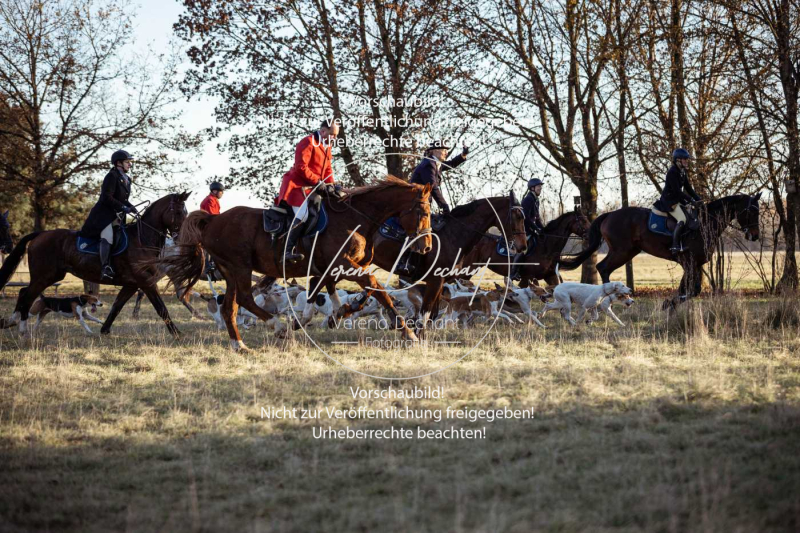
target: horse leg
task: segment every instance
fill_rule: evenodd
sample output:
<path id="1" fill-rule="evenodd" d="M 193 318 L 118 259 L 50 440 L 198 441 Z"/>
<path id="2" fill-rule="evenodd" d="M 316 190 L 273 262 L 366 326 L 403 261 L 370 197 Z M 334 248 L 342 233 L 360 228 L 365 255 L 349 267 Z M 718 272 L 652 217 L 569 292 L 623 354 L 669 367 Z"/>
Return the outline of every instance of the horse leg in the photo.
<path id="1" fill-rule="evenodd" d="M 180 333 L 170 318 L 167 308 L 158 292 L 157 287 L 155 285 L 144 288 L 145 294 L 153 306 L 157 313 L 163 320 L 169 332 L 175 337 L 179 337 Z"/>
<path id="2" fill-rule="evenodd" d="M 132 317 L 134 320 L 138 320 L 139 316 L 140 309 L 141 303 L 144 297 L 144 293 L 142 290 L 138 290 L 136 300 L 134 306 Z"/>
<path id="3" fill-rule="evenodd" d="M 609 250 L 608 255 L 601 261 L 597 264 L 596 268 L 601 277 L 603 283 L 608 283 L 610 280 L 610 275 L 616 270 L 628 262 L 640 252 L 636 250 L 624 250 L 626 251 Z"/>
<path id="4" fill-rule="evenodd" d="M 441 277 L 437 277 L 426 283 L 421 309 L 419 314 L 421 325 L 418 329 L 419 331 L 424 332 L 433 310 L 435 306 L 437 306 L 444 287 L 444 279 Z"/>
<path id="5" fill-rule="evenodd" d="M 101 334 L 108 334 L 115 319 L 123 307 L 138 289 L 136 286 L 123 286 L 119 292 L 101 328 Z M 144 296 L 144 291 L 139 291 L 140 297 Z M 137 296 L 137 307 L 141 299 Z"/>
<path id="6" fill-rule="evenodd" d="M 229 334 L 231 346 L 234 351 L 247 351 L 248 349 L 243 342 L 237 326 L 238 305 L 236 301 L 236 283 L 233 281 L 228 281 L 228 272 L 225 273 L 226 281 L 226 290 L 220 312 L 227 328 Z"/>
<path id="7" fill-rule="evenodd" d="M 191 314 L 192 318 L 196 318 L 200 316 L 200 313 L 192 306 L 190 302 L 191 292 L 192 287 L 188 287 L 188 288 L 181 290 L 176 291 L 176 297 L 184 306 Z M 138 298 L 137 301 L 138 304 Z"/>
<path id="8" fill-rule="evenodd" d="M 251 288 L 251 271 L 247 272 L 243 271 L 233 273 L 236 284 L 236 303 L 254 315 L 259 319 L 274 327 L 277 333 L 279 330 L 280 320 L 278 316 L 273 315 L 257 305 L 253 296 Z"/>

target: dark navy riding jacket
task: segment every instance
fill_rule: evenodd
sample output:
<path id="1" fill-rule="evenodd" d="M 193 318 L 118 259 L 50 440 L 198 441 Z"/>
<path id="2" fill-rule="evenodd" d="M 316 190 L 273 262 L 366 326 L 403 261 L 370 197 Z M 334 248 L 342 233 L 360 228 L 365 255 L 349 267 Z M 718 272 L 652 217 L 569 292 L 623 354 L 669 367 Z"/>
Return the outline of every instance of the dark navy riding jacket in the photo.
<path id="1" fill-rule="evenodd" d="M 697 201 L 701 200 L 700 196 L 695 192 L 688 178 L 686 171 L 677 167 L 674 163 L 667 173 L 664 187 L 659 201 L 655 204 L 658 209 L 668 212 L 672 210 L 672 205 L 688 203 L 693 200 Z"/>
<path id="2" fill-rule="evenodd" d="M 529 191 L 522 201 L 522 206 L 525 217 L 525 231 L 527 235 L 530 235 L 544 230 L 544 226 L 540 214 L 540 203 L 538 198 L 536 195 Z"/>
<path id="3" fill-rule="evenodd" d="M 463 155 L 459 155 L 437 166 L 432 158 L 425 157 L 414 170 L 410 179 L 410 183 L 423 185 L 432 184 L 431 199 L 436 201 L 439 207 L 444 211 L 449 211 L 450 209 L 440 189 L 441 173 L 456 167 L 463 163 L 466 159 Z"/>

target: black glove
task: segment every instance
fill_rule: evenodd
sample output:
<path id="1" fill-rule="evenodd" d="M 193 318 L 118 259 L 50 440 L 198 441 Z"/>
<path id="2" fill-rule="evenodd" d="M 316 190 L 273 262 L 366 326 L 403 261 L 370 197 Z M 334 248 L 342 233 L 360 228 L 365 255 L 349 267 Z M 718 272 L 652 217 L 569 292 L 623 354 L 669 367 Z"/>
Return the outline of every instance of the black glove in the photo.
<path id="1" fill-rule="evenodd" d="M 139 213 L 136 207 L 134 206 L 128 206 L 129 210 L 130 213 L 137 214 Z"/>
<path id="2" fill-rule="evenodd" d="M 469 146 L 465 145 L 464 144 L 461 155 L 465 157 L 468 155 L 470 149 Z"/>
<path id="3" fill-rule="evenodd" d="M 446 207 L 442 208 L 442 215 L 448 215 L 450 214 L 450 210 L 449 206 L 444 206 Z"/>
<path id="4" fill-rule="evenodd" d="M 121 211 L 125 214 L 130 214 L 131 212 L 131 207 L 127 206 L 128 205 L 123 205 L 121 209 Z"/>

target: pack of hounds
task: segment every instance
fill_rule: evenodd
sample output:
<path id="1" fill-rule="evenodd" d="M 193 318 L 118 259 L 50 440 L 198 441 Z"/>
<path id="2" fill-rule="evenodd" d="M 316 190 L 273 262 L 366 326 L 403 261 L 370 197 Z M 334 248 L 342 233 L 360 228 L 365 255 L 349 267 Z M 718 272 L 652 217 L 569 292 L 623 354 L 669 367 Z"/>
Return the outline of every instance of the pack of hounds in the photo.
<path id="1" fill-rule="evenodd" d="M 505 286 L 498 283 L 491 290 L 483 290 L 467 280 L 458 280 L 445 284 L 439 306 L 439 316 L 443 323 L 465 327 L 495 319 L 514 324 L 532 323 L 542 328 L 546 327 L 541 320 L 549 311 L 559 311 L 563 319 L 573 326 L 597 321 L 600 310 L 620 326 L 625 325 L 613 311 L 614 304 L 628 309 L 634 302 L 631 289 L 621 282 L 613 282 L 597 285 L 569 282 L 546 288 L 535 285 L 520 289 L 506 277 Z M 340 325 L 336 319 L 339 308 L 363 297 L 363 292 L 351 292 L 340 289 L 333 295 L 322 292 L 312 301 L 307 301 L 307 290 L 294 280 L 284 285 L 264 277 L 252 287 L 256 304 L 275 316 L 267 324 L 280 336 L 285 334 L 290 324 L 312 327 L 311 320 L 318 315 L 323 317 L 320 327 L 335 329 Z M 34 333 L 46 315 L 52 313 L 78 320 L 88 333 L 93 334 L 85 321 L 103 322 L 92 315 L 102 304 L 97 297 L 89 295 L 67 298 L 39 297 L 30 314 L 37 317 Z M 410 286 L 401 281 L 401 288 L 385 288 L 399 310 L 408 319 L 417 318 L 422 307 L 423 294 L 420 286 Z M 191 296 L 205 300 L 207 312 L 220 330 L 225 329 L 221 308 L 224 296 L 209 282 L 212 295 L 208 297 L 194 291 Z M 371 295 L 361 309 L 347 319 L 374 318 L 378 327 L 390 327 L 379 302 Z M 258 322 L 257 317 L 242 307 L 238 309 L 237 325 L 248 330 Z M 533 311 L 532 306 L 538 300 L 545 305 L 539 312 Z M 573 306 L 578 314 L 573 318 Z"/>

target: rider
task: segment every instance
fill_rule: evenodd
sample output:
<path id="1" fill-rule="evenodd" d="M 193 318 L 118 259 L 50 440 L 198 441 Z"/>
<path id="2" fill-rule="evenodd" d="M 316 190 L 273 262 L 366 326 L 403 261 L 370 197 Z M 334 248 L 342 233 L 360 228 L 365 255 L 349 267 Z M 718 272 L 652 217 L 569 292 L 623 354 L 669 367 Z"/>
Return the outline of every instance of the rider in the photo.
<path id="1" fill-rule="evenodd" d="M 131 179 L 128 174 L 132 166 L 133 158 L 126 150 L 116 150 L 111 157 L 111 163 L 113 167 L 105 177 L 102 184 L 99 199 L 92 209 L 80 232 L 83 237 L 90 238 L 99 238 L 99 252 L 102 268 L 102 279 L 107 280 L 112 280 L 115 274 L 110 264 L 110 254 L 114 236 L 114 228 L 124 222 L 125 215 L 138 212 L 134 206 L 129 202 L 131 187 Z"/>
<path id="2" fill-rule="evenodd" d="M 429 144 L 420 163 L 414 168 L 409 183 L 424 185 L 430 184 L 432 188 L 430 198 L 431 203 L 435 200 L 443 215 L 449 215 L 450 208 L 441 191 L 440 186 L 443 172 L 450 170 L 462 164 L 466 159 L 469 152 L 469 147 L 463 146 L 461 154 L 449 160 L 445 161 L 449 151 L 447 144 L 442 140 L 435 140 Z M 413 269 L 410 262 L 412 256 L 410 251 L 406 250 L 399 262 L 396 270 L 398 274 L 409 276 Z"/>
<path id="3" fill-rule="evenodd" d="M 281 261 L 291 263 L 303 260 L 304 256 L 293 249 L 305 231 L 306 222 L 314 219 L 320 208 L 322 199 L 317 193 L 310 193 L 319 182 L 324 182 L 325 191 L 330 194 L 340 194 L 341 188 L 334 181 L 331 163 L 332 153 L 332 144 L 339 133 L 339 119 L 325 119 L 318 130 L 303 138 L 296 146 L 294 163 L 292 167 L 283 177 L 279 192 L 274 205 L 284 202 L 293 208 L 295 216 L 287 236 L 286 254 Z"/>
<path id="4" fill-rule="evenodd" d="M 210 185 L 210 194 L 200 203 L 200 209 L 210 214 L 215 215 L 220 214 L 220 205 L 219 201 L 222 197 L 224 192 L 224 188 L 222 184 L 218 182 L 212 182 Z"/>
<path id="5" fill-rule="evenodd" d="M 461 154 L 445 162 L 449 149 L 447 143 L 441 140 L 437 140 L 430 143 L 422 160 L 413 171 L 410 179 L 410 183 L 422 185 L 432 184 L 431 201 L 435 200 L 444 215 L 449 214 L 450 209 L 440 189 L 442 173 L 457 167 L 465 161 L 470 149 L 465 145 L 462 150 Z"/>
<path id="6" fill-rule="evenodd" d="M 686 215 L 682 206 L 691 202 L 698 202 L 702 199 L 693 189 L 687 173 L 690 156 L 689 152 L 683 148 L 677 148 L 672 155 L 673 164 L 667 173 L 660 199 L 655 204 L 656 208 L 673 216 L 677 222 L 673 235 L 673 241 L 670 250 L 674 255 L 681 251 L 680 237 L 686 222 Z"/>
<path id="7" fill-rule="evenodd" d="M 538 178 L 533 178 L 528 181 L 528 192 L 522 202 L 522 206 L 525 218 L 525 230 L 528 241 L 528 252 L 531 252 L 536 246 L 538 238 L 544 232 L 544 227 L 540 213 L 540 203 L 539 199 L 543 189 L 544 182 Z M 520 253 L 514 257 L 514 265 L 511 272 L 512 280 L 519 281 L 521 266 L 517 264 L 524 254 Z"/>

